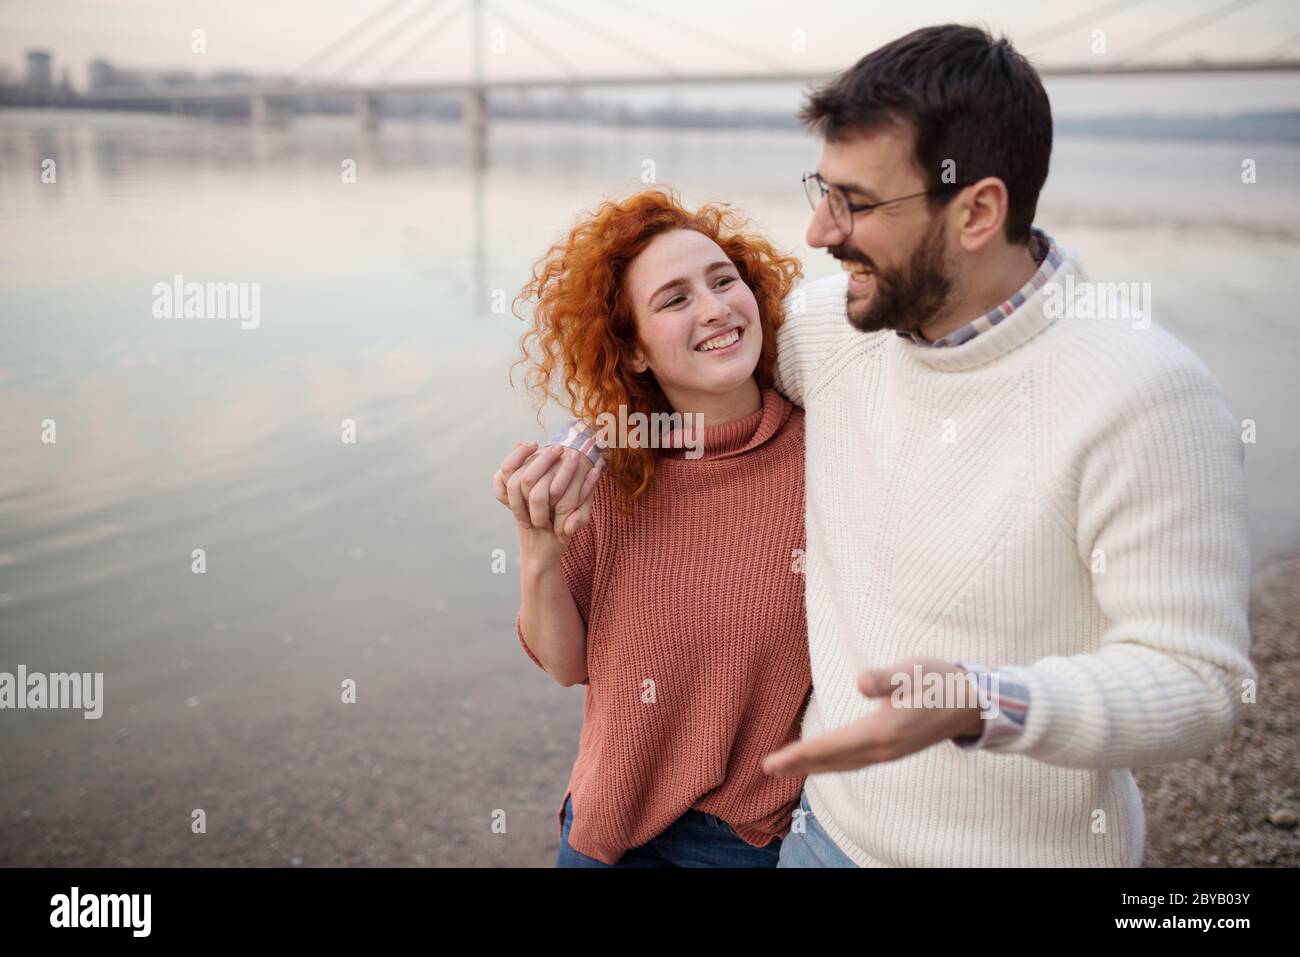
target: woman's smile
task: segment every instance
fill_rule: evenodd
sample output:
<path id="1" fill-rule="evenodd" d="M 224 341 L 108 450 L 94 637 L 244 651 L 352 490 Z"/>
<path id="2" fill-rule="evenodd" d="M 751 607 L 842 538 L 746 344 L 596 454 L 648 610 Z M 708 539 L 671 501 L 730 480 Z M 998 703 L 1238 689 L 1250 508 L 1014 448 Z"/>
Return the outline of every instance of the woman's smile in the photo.
<path id="1" fill-rule="evenodd" d="M 744 327 L 733 327 L 733 328 L 716 333 L 695 347 L 695 351 L 713 355 L 728 355 L 737 351 L 744 336 Z"/>

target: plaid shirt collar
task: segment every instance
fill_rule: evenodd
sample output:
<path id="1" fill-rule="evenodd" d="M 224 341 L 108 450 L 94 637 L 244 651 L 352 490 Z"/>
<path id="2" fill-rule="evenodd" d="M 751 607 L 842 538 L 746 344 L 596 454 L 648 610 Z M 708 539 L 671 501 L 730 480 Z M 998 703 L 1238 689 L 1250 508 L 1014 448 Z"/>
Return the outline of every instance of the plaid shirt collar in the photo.
<path id="1" fill-rule="evenodd" d="M 931 343 L 916 332 L 898 331 L 898 335 L 922 346 L 937 348 L 959 346 L 971 340 L 980 333 L 989 329 L 1006 319 L 1037 290 L 1042 287 L 1061 264 L 1062 257 L 1053 239 L 1043 231 L 1035 227 L 1031 229 L 1030 249 L 1040 267 L 1028 283 L 1005 302 L 969 323 Z"/>

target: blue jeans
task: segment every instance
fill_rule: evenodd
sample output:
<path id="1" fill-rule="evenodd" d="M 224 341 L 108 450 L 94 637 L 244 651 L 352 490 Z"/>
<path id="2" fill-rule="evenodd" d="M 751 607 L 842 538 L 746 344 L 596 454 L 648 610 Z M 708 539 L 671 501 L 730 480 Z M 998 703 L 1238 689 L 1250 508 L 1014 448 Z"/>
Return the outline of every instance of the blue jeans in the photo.
<path id="1" fill-rule="evenodd" d="M 566 801 L 562 834 L 556 867 L 622 868 L 667 867 L 693 868 L 722 867 L 731 868 L 776 867 L 782 842 L 779 838 L 764 847 L 755 847 L 742 840 L 729 825 L 714 815 L 690 810 L 648 843 L 627 851 L 617 864 L 610 865 L 582 854 L 571 847 L 568 841 L 573 819 L 572 797 Z"/>
<path id="2" fill-rule="evenodd" d="M 857 864 L 838 847 L 817 821 L 804 791 L 801 795 L 799 807 L 804 811 L 804 833 L 796 833 L 793 828 L 784 841 L 780 852 L 778 868 L 856 868 Z"/>

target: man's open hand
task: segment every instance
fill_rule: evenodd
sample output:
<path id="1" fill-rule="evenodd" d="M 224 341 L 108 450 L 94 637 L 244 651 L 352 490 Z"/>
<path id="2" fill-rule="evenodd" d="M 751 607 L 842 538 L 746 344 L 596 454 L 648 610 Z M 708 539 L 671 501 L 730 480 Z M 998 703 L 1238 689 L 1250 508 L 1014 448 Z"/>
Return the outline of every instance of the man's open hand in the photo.
<path id="1" fill-rule="evenodd" d="M 856 722 L 815 737 L 795 742 L 767 756 L 763 763 L 763 771 L 776 776 L 796 776 L 813 773 L 850 770 L 903 757 L 954 737 L 980 734 L 981 728 L 980 706 L 968 693 L 965 701 L 943 702 L 944 707 L 895 707 L 894 690 L 902 685 L 901 675 L 914 685 L 915 665 L 921 665 L 922 675 L 933 673 L 945 681 L 945 687 L 953 687 L 959 681 L 943 676 L 954 675 L 973 690 L 973 682 L 960 666 L 932 658 L 915 658 L 884 668 L 863 672 L 858 678 L 858 690 L 866 697 L 880 700 L 880 706 L 875 712 Z"/>

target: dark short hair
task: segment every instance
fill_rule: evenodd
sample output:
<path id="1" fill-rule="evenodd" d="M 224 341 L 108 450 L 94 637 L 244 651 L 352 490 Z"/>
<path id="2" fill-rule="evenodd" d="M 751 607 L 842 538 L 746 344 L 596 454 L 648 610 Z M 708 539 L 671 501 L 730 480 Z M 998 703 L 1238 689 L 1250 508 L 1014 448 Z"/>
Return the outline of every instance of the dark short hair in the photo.
<path id="1" fill-rule="evenodd" d="M 988 30 L 951 24 L 918 29 L 875 50 L 825 85 L 811 93 L 798 118 L 830 143 L 905 122 L 915 133 L 914 162 L 926 178 L 927 189 L 942 190 L 943 161 L 953 159 L 958 184 L 968 184 L 990 175 L 1003 180 L 1009 193 L 1006 235 L 1010 242 L 1028 242 L 1039 195 L 1047 177 L 1052 141 L 1052 120 L 1049 100 L 1036 71 L 1003 37 L 995 41 Z M 937 206 L 954 194 L 945 191 L 930 201 Z"/>

